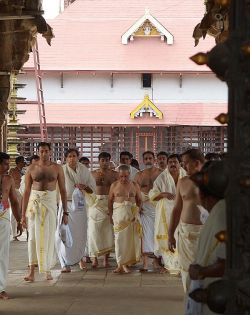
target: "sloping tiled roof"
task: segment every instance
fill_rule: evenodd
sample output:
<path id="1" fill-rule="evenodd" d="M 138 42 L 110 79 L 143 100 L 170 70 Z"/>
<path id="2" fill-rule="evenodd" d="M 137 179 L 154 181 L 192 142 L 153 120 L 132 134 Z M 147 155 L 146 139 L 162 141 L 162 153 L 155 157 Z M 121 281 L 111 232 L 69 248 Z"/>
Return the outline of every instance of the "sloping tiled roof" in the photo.
<path id="1" fill-rule="evenodd" d="M 103 126 L 107 125 L 112 126 L 145 126 L 149 125 L 154 126 L 186 125 L 195 126 L 217 126 L 221 125 L 213 119 L 221 113 L 227 112 L 227 105 L 223 103 L 200 103 L 156 104 L 159 109 L 163 114 L 163 119 L 159 119 L 154 117 L 144 117 L 132 119 L 130 116 L 131 111 L 136 108 L 137 104 L 59 104 L 50 104 L 45 105 L 46 116 L 48 125 L 59 126 L 68 125 Z M 35 105 L 18 105 L 18 109 L 23 110 L 27 110 L 25 114 L 20 116 L 19 122 L 23 125 L 39 125 L 38 107 Z"/>
<path id="2" fill-rule="evenodd" d="M 39 37 L 39 46 L 42 70 L 48 70 L 65 71 L 69 70 L 90 71 L 137 71 L 141 72 L 160 71 L 211 71 L 205 66 L 197 66 L 188 58 L 197 52 L 210 50 L 214 45 L 214 40 L 210 38 L 200 42 L 199 47 L 194 48 L 194 42 L 192 35 L 194 27 L 201 19 L 204 14 L 204 6 L 203 1 L 199 0 L 114 0 L 77 0 L 55 19 L 50 21 L 56 36 L 51 47 L 47 47 L 45 43 Z M 121 36 L 145 13 L 145 9 L 149 9 L 150 13 L 174 36 L 174 45 L 168 45 L 157 38 L 136 38 L 126 46 L 121 43 Z M 26 64 L 26 68 L 32 66 L 32 59 Z"/>

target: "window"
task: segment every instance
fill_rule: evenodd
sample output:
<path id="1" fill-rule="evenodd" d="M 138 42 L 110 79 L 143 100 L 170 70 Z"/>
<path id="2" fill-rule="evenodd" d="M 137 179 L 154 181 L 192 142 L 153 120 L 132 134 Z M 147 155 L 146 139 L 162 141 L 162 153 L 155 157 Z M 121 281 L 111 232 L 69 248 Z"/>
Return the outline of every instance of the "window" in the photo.
<path id="1" fill-rule="evenodd" d="M 142 87 L 145 88 L 151 88 L 152 80 L 152 74 L 147 73 L 143 73 L 145 74 L 142 74 Z"/>

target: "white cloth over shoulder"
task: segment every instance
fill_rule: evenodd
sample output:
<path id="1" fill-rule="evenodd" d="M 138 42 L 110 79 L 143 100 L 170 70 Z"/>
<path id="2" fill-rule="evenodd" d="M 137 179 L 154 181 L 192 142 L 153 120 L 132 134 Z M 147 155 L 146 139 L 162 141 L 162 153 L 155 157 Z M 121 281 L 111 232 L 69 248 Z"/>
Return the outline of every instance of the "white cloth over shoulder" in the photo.
<path id="1" fill-rule="evenodd" d="M 78 163 L 75 171 L 67 165 L 69 164 L 63 165 L 63 169 L 65 176 L 65 181 L 67 196 L 67 209 L 69 214 L 68 219 L 68 223 L 67 227 L 72 237 L 73 242 L 72 246 L 66 246 L 66 245 L 61 238 L 59 229 L 57 229 L 56 236 L 56 246 L 59 259 L 62 267 L 73 265 L 79 262 L 84 256 L 85 252 L 85 248 L 87 240 L 87 214 L 86 203 L 85 198 L 88 194 L 79 190 L 80 189 L 74 186 L 81 184 L 90 187 L 94 192 L 96 187 L 94 178 L 86 167 L 80 163 Z M 60 225 L 62 221 L 63 209 L 61 202 L 58 215 L 58 225 Z"/>
<path id="2" fill-rule="evenodd" d="M 152 188 L 149 193 L 150 200 L 156 204 L 155 224 L 154 245 L 154 253 L 157 257 L 162 256 L 164 266 L 169 272 L 174 274 L 178 273 L 180 268 L 179 265 L 178 254 L 176 250 L 173 254 L 168 248 L 168 230 L 171 216 L 174 205 L 174 200 L 170 200 L 166 198 L 163 198 L 158 201 L 154 201 L 156 197 L 160 195 L 163 192 L 167 192 L 176 195 L 176 188 L 174 180 L 167 168 L 166 168 L 155 180 Z M 179 178 L 186 176 L 185 170 L 181 168 L 180 171 Z M 176 239 L 178 234 L 176 230 Z"/>
<path id="3" fill-rule="evenodd" d="M 226 259 L 226 248 L 225 243 L 219 242 L 215 236 L 218 233 L 222 231 L 226 231 L 226 210 L 225 199 L 218 201 L 212 209 L 201 231 L 199 239 L 196 253 L 194 263 L 200 265 L 204 267 L 214 264 L 218 259 Z M 189 313 L 196 315 L 210 315 L 217 314 L 210 310 L 207 306 L 203 304 L 194 302 L 192 299 L 188 298 L 187 303 L 187 310 L 189 309 L 193 310 L 198 313 Z M 220 278 L 206 278 L 200 282 L 200 287 L 206 288 L 210 283 L 215 281 Z M 190 290 L 191 292 L 194 285 L 191 280 Z M 199 314 L 197 310 L 202 310 Z M 185 315 L 189 315 L 188 311 Z"/>

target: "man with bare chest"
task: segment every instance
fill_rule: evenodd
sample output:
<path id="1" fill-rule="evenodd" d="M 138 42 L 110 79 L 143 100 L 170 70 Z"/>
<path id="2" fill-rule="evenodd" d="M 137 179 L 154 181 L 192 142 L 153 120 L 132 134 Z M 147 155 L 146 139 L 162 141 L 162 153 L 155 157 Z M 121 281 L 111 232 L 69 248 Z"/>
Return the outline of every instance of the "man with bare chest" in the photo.
<path id="1" fill-rule="evenodd" d="M 169 248 L 173 253 L 177 245 L 174 235 L 177 226 L 179 225 L 178 233 L 179 232 L 177 251 L 178 249 L 179 256 L 179 260 L 181 271 L 184 290 L 186 292 L 188 289 L 189 284 L 187 279 L 189 266 L 194 260 L 201 228 L 202 228 L 201 215 L 200 211 L 198 207 L 201 203 L 199 196 L 199 190 L 189 178 L 190 175 L 192 175 L 201 170 L 205 160 L 203 154 L 197 149 L 190 149 L 183 153 L 182 156 L 183 162 L 188 176 L 181 178 L 178 182 L 175 203 L 170 220 L 169 233 Z"/>
<path id="2" fill-rule="evenodd" d="M 35 273 L 35 265 L 38 264 L 40 273 L 46 273 L 46 280 L 52 280 L 51 269 L 56 264 L 55 248 L 55 238 L 57 211 L 57 199 L 56 186 L 58 182 L 63 208 L 63 223 L 67 224 L 68 220 L 67 203 L 67 198 L 65 186 L 65 182 L 63 170 L 61 166 L 50 161 L 51 149 L 49 143 L 41 142 L 38 146 L 39 161 L 30 165 L 25 176 L 25 190 L 23 195 L 22 210 L 22 219 L 23 227 L 27 228 L 26 220 L 28 217 L 28 229 L 29 233 L 28 248 L 30 272 L 24 279 L 29 282 L 33 282 Z"/>
<path id="3" fill-rule="evenodd" d="M 144 265 L 142 271 L 148 271 L 148 262 L 147 255 L 153 255 L 154 251 L 154 235 L 155 213 L 155 206 L 150 200 L 148 195 L 149 191 L 153 188 L 153 184 L 155 180 L 160 174 L 162 170 L 154 166 L 155 160 L 154 152 L 149 151 L 143 152 L 143 162 L 145 166 L 144 170 L 137 173 L 135 177 L 135 181 L 140 187 L 142 198 L 143 203 L 142 205 L 141 220 L 143 231 L 142 248 L 142 252 L 144 256 Z"/>
<path id="4" fill-rule="evenodd" d="M 117 263 L 117 267 L 114 271 L 114 273 L 129 273 L 128 265 L 134 264 L 140 261 L 141 251 L 141 241 L 139 231 L 141 230 L 136 227 L 139 225 L 138 218 L 139 212 L 141 208 L 141 195 L 139 185 L 130 180 L 130 169 L 129 165 L 121 165 L 118 170 L 119 174 L 119 179 L 112 184 L 109 193 L 109 208 L 110 222 L 114 225 L 115 241 L 115 250 Z"/>
<path id="5" fill-rule="evenodd" d="M 21 201 L 22 197 L 20 192 L 19 191 L 20 186 L 21 182 L 21 179 L 23 175 L 23 170 L 26 164 L 23 156 L 19 156 L 15 159 L 16 167 L 11 169 L 10 168 L 9 174 L 13 177 L 15 184 L 15 188 L 17 196 L 19 203 L 19 209 L 21 209 Z M 11 213 L 11 231 L 13 239 L 13 240 L 18 241 L 17 234 L 17 222 L 12 212 Z M 21 212 L 20 215 L 21 217 Z"/>
<path id="6" fill-rule="evenodd" d="M 97 267 L 98 263 L 97 257 L 104 256 L 104 267 L 108 267 L 108 256 L 113 247 L 114 242 L 113 237 L 113 227 L 109 220 L 108 201 L 108 197 L 111 184 L 118 179 L 118 173 L 115 171 L 110 169 L 110 161 L 111 157 L 109 153 L 105 152 L 101 152 L 98 157 L 100 168 L 92 172 L 93 177 L 95 178 L 96 184 L 96 194 L 95 199 L 89 207 L 88 214 L 89 214 L 88 227 L 89 254 L 92 259 L 93 257 L 92 267 L 95 268 Z"/>
<path id="7" fill-rule="evenodd" d="M 8 170 L 9 170 L 10 156 L 4 152 L 0 152 L 0 299 L 6 300 L 10 298 L 5 291 L 8 270 L 9 258 L 9 250 L 10 222 L 10 209 L 9 200 L 11 205 L 11 209 L 15 218 L 17 222 L 17 232 L 21 235 L 22 231 L 22 227 L 20 217 L 20 206 L 16 195 L 15 188 L 15 183 L 13 179 L 10 175 L 7 175 Z"/>

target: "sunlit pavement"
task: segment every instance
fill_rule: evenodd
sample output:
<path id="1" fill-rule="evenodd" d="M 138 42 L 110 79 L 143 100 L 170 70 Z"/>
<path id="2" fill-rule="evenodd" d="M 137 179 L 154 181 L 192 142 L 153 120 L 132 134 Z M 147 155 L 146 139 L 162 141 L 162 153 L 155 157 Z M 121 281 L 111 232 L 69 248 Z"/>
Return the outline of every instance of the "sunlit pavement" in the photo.
<path id="1" fill-rule="evenodd" d="M 36 281 L 33 283 L 26 283 L 23 278 L 27 271 L 27 241 L 20 241 L 18 242 L 11 242 L 10 261 L 7 292 L 12 298 L 7 301 L 0 301 L 0 314 L 5 315 L 23 314 L 27 315 L 46 314 L 51 315 L 58 314 L 76 315 L 80 314 L 87 315 L 126 315 L 183 315 L 183 293 L 180 278 L 172 277 L 166 274 L 162 275 L 154 272 L 142 273 L 138 272 L 138 267 L 133 269 L 131 274 L 122 275 L 112 274 L 115 265 L 115 261 L 111 257 L 110 262 L 113 268 L 105 269 L 101 267 L 95 270 L 91 269 L 91 265 L 88 263 L 88 271 L 81 271 L 78 266 L 74 266 L 71 273 L 65 274 L 61 274 L 59 264 L 53 271 L 54 280 L 48 281 L 44 280 L 42 275 L 36 274 Z"/>

